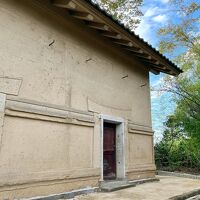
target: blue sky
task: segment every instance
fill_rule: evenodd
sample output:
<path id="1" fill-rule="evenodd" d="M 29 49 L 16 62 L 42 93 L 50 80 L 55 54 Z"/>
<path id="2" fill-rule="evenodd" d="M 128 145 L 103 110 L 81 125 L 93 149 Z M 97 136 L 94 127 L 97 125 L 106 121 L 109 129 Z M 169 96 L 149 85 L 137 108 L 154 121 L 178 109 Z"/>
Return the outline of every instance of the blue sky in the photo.
<path id="1" fill-rule="evenodd" d="M 156 33 L 158 29 L 165 25 L 169 21 L 174 17 L 174 13 L 170 12 L 169 9 L 169 0 L 144 0 L 144 3 L 142 9 L 144 15 L 142 18 L 141 23 L 137 29 L 135 30 L 136 34 L 137 34 L 149 43 L 154 47 L 157 48 L 158 46 L 158 37 Z M 162 132 L 164 128 L 163 126 L 163 122 L 165 122 L 167 116 L 172 113 L 175 107 L 175 103 L 173 103 L 173 100 L 170 94 L 165 93 L 160 95 L 155 92 L 151 93 L 152 108 L 152 112 L 153 128 L 155 131 L 155 140 L 159 140 L 162 136 Z M 151 86 L 155 86 L 162 82 L 163 78 L 163 74 L 159 75 L 155 75 L 151 74 L 150 76 Z"/>

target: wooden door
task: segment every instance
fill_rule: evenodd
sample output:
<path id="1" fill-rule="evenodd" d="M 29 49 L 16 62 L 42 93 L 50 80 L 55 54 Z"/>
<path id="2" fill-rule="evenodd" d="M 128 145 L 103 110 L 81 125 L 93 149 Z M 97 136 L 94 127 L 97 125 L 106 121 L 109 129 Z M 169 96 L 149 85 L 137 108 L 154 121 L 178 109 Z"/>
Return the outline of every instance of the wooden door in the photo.
<path id="1" fill-rule="evenodd" d="M 114 124 L 104 123 L 104 127 L 103 144 L 103 167 L 104 179 L 115 179 L 116 177 L 116 125 Z"/>

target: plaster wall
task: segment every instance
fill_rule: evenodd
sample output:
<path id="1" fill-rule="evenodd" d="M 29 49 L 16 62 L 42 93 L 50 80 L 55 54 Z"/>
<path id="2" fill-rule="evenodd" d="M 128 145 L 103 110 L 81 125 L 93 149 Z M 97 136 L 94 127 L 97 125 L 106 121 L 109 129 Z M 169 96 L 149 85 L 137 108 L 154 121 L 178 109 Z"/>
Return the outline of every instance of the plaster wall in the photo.
<path id="1" fill-rule="evenodd" d="M 0 93 L 6 94 L 5 110 L 1 111 L 0 131 L 1 135 L 0 142 L 0 194 L 6 198 L 23 197 L 60 192 L 78 188 L 89 185 L 97 185 L 100 175 L 100 124 L 99 113 L 123 118 L 125 122 L 126 173 L 131 177 L 131 173 L 137 173 L 138 167 L 144 168 L 143 173 L 145 178 L 145 170 L 153 169 L 152 135 L 140 135 L 129 132 L 127 127 L 130 122 L 139 125 L 144 128 L 151 130 L 149 78 L 148 72 L 142 64 L 126 55 L 107 41 L 68 16 L 64 18 L 45 8 L 34 1 L 26 0 L 0 0 L 0 86 Z M 38 190 L 26 189 L 37 186 Z M 38 188 L 40 184 L 44 184 L 42 188 Z"/>
<path id="2" fill-rule="evenodd" d="M 153 161 L 152 146 L 152 136 L 147 135 L 137 134 L 130 133 L 129 136 L 129 152 L 131 152 L 131 154 L 129 156 L 129 165 L 130 167 L 136 165 L 141 165 L 148 164 L 152 163 L 153 165 Z"/>
<path id="3" fill-rule="evenodd" d="M 106 45 L 104 38 L 97 37 L 94 32 L 89 31 L 86 27 L 73 21 L 71 17 L 65 20 L 60 17 L 56 17 L 55 14 L 51 14 L 35 5 L 30 1 L 19 1 L 9 0 L 0 2 L 1 15 L 0 24 L 2 28 L 0 37 L 1 47 L 0 60 L 1 58 L 0 79 L 2 84 L 1 92 L 18 95 L 19 98 L 34 100 L 41 102 L 59 105 L 87 111 L 104 112 L 107 114 L 122 116 L 136 123 L 148 126 L 151 126 L 150 112 L 148 71 L 139 63 L 129 58 L 111 45 Z M 6 82 L 11 89 L 6 89 Z M 128 75 L 125 79 L 123 77 Z"/>

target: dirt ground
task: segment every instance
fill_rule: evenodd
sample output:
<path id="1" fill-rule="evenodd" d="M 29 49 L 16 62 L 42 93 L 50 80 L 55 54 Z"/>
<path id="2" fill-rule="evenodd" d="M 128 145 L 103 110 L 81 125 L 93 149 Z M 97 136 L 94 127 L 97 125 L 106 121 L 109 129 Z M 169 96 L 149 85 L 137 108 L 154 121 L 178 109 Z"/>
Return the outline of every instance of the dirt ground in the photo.
<path id="1" fill-rule="evenodd" d="M 158 182 L 146 183 L 138 186 L 113 192 L 109 193 L 94 193 L 89 195 L 85 195 L 74 198 L 74 200 L 126 200 L 164 200 L 174 196 L 180 195 L 184 193 L 189 192 L 196 189 L 200 189 L 200 180 L 190 179 L 186 178 L 174 177 L 163 176 L 159 176 L 157 177 L 161 180 Z"/>

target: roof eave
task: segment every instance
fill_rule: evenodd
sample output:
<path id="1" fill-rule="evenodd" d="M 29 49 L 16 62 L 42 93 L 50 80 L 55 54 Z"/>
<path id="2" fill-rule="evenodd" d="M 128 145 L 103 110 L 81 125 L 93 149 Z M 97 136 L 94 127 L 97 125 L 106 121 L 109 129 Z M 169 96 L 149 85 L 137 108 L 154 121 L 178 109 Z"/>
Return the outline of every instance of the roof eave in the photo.
<path id="1" fill-rule="evenodd" d="M 107 38 L 116 45 L 116 44 L 121 48 L 129 53 L 130 57 L 132 55 L 137 58 L 146 65 L 148 69 L 154 73 L 160 72 L 176 76 L 183 72 L 175 64 L 163 55 L 149 44 L 142 39 L 132 31 L 124 26 L 123 24 L 116 20 L 110 15 L 101 9 L 98 5 L 94 4 L 91 0 L 50 0 L 52 4 L 56 6 L 67 10 L 71 16 L 80 20 L 84 22 L 88 26 L 93 29 L 97 30 L 102 36 Z"/>

